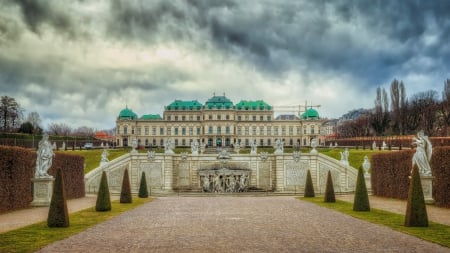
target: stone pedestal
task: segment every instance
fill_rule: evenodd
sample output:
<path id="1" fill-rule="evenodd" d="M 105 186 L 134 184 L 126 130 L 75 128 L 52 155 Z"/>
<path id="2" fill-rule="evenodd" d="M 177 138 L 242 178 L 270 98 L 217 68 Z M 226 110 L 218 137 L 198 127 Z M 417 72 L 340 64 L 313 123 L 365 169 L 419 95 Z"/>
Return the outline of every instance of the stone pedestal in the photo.
<path id="1" fill-rule="evenodd" d="M 434 178 L 434 176 L 426 176 L 422 175 L 420 177 L 421 179 L 421 183 L 424 196 L 425 203 L 428 204 L 434 204 L 435 202 L 432 195 L 432 182 Z"/>
<path id="2" fill-rule="evenodd" d="M 371 180 L 370 175 L 364 175 L 365 182 L 368 193 L 371 193 Z"/>
<path id="3" fill-rule="evenodd" d="M 55 179 L 53 177 L 49 178 L 32 178 L 31 180 L 33 183 L 33 200 L 31 203 L 32 206 L 50 206 L 53 190 L 53 183 Z"/>

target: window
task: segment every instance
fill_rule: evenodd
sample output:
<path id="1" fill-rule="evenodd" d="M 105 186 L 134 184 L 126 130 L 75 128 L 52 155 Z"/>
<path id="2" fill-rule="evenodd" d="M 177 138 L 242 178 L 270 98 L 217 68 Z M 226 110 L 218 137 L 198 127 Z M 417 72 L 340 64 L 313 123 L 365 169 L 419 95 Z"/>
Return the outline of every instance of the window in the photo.
<path id="1" fill-rule="evenodd" d="M 252 135 L 256 135 L 257 128 L 255 125 L 252 129 Z"/>
<path id="2" fill-rule="evenodd" d="M 303 129 L 304 130 L 304 134 L 308 133 L 307 132 L 306 127 L 305 125 Z M 304 145 L 306 145 L 305 143 Z"/>
<path id="3" fill-rule="evenodd" d="M 299 127 L 297 127 L 297 135 L 300 135 L 301 133 L 301 128 Z"/>
<path id="4" fill-rule="evenodd" d="M 236 117 L 238 118 L 238 121 L 241 121 L 241 116 Z"/>
<path id="5" fill-rule="evenodd" d="M 175 127 L 174 130 L 174 135 L 178 135 L 178 127 Z"/>
<path id="6" fill-rule="evenodd" d="M 182 134 L 183 136 L 186 135 L 186 129 L 184 126 L 182 129 Z"/>
<path id="7" fill-rule="evenodd" d="M 249 120 L 249 115 L 245 115 L 245 120 Z"/>
<path id="8" fill-rule="evenodd" d="M 156 146 L 156 139 L 153 139 L 153 146 Z"/>
<path id="9" fill-rule="evenodd" d="M 199 116 L 197 116 L 197 121 L 200 121 L 201 119 L 201 117 Z"/>
<path id="10" fill-rule="evenodd" d="M 201 133 L 201 128 L 199 126 L 197 129 L 197 135 L 200 135 Z"/>
<path id="11" fill-rule="evenodd" d="M 156 127 L 153 127 L 152 130 L 152 135 L 156 135 Z"/>
<path id="12" fill-rule="evenodd" d="M 226 115 L 226 120 L 229 120 L 230 119 L 229 115 Z"/>
<path id="13" fill-rule="evenodd" d="M 221 128 L 219 125 L 217 128 L 217 134 L 221 134 Z"/>
<path id="14" fill-rule="evenodd" d="M 164 128 L 161 127 L 160 130 L 160 135 L 164 135 Z"/>
<path id="15" fill-rule="evenodd" d="M 175 143 L 174 141 L 176 147 L 177 145 L 178 147 L 178 139 L 175 139 Z"/>
<path id="16" fill-rule="evenodd" d="M 315 130 L 314 126 L 311 126 L 311 134 L 314 134 Z"/>
<path id="17" fill-rule="evenodd" d="M 118 126 L 117 131 L 117 135 L 121 134 L 120 133 L 120 126 Z"/>
<path id="18" fill-rule="evenodd" d="M 252 117 L 253 121 L 256 121 L 256 116 L 255 115 Z"/>
<path id="19" fill-rule="evenodd" d="M 274 128 L 274 135 L 277 136 L 278 134 L 278 128 L 276 125 Z"/>
<path id="20" fill-rule="evenodd" d="M 169 114 L 167 117 L 168 122 L 169 121 L 171 120 L 171 116 Z"/>
<path id="21" fill-rule="evenodd" d="M 190 127 L 189 130 L 189 135 L 192 136 L 193 134 L 193 127 Z"/>
<path id="22" fill-rule="evenodd" d="M 127 130 L 127 126 L 126 127 L 125 125 L 123 130 L 124 130 L 123 134 L 126 135 L 128 131 Z"/>
<path id="23" fill-rule="evenodd" d="M 141 129 L 139 126 L 137 129 L 137 135 L 141 135 Z"/>
<path id="24" fill-rule="evenodd" d="M 217 120 L 221 120 L 221 115 L 217 115 Z"/>
<path id="25" fill-rule="evenodd" d="M 230 134 L 230 127 L 228 126 L 226 126 L 226 134 Z"/>
<path id="26" fill-rule="evenodd" d="M 145 139 L 145 146 L 149 146 L 149 142 L 148 139 Z"/>
<path id="27" fill-rule="evenodd" d="M 178 116 L 175 116 L 175 121 L 178 121 Z"/>
<path id="28" fill-rule="evenodd" d="M 260 139 L 260 146 L 264 146 L 264 142 L 263 139 Z"/>
<path id="29" fill-rule="evenodd" d="M 186 119 L 186 117 L 184 116 L 182 116 L 182 121 L 185 121 Z"/>
<path id="30" fill-rule="evenodd" d="M 211 120 L 212 120 L 212 115 L 208 115 L 208 119 Z"/>
<path id="31" fill-rule="evenodd" d="M 267 116 L 267 120 L 270 121 L 271 121 L 271 116 Z"/>
<path id="32" fill-rule="evenodd" d="M 208 130 L 208 133 L 211 134 L 213 133 L 213 127 L 210 126 Z"/>
<path id="33" fill-rule="evenodd" d="M 166 131 L 168 136 L 172 135 L 171 134 L 171 128 L 169 127 L 168 126 Z"/>
<path id="34" fill-rule="evenodd" d="M 264 134 L 264 126 L 260 126 L 259 130 L 260 128 L 260 135 L 263 136 Z"/>
<path id="35" fill-rule="evenodd" d="M 186 146 L 186 142 L 185 139 L 182 139 L 182 146 Z"/>
<path id="36" fill-rule="evenodd" d="M 160 145 L 161 147 L 164 146 L 164 140 L 162 138 L 160 141 Z"/>
<path id="37" fill-rule="evenodd" d="M 135 131 L 133 127 L 131 133 L 131 134 L 135 134 Z"/>
<path id="38" fill-rule="evenodd" d="M 248 146 L 249 146 L 249 139 L 245 139 L 245 145 Z"/>
<path id="39" fill-rule="evenodd" d="M 271 134 L 271 126 L 267 126 L 267 135 L 270 136 Z M 270 145 L 270 144 L 269 143 L 269 145 Z"/>
<path id="40" fill-rule="evenodd" d="M 293 128 L 291 125 L 289 128 L 289 135 L 291 135 L 292 137 L 293 133 Z"/>
<path id="41" fill-rule="evenodd" d="M 193 115 L 190 115 L 189 118 L 190 121 L 194 120 L 193 119 Z"/>
<path id="42" fill-rule="evenodd" d="M 249 128 L 247 125 L 245 128 L 245 135 L 249 135 Z"/>
<path id="43" fill-rule="evenodd" d="M 261 114 L 260 119 L 260 121 L 263 121 L 263 116 Z"/>
<path id="44" fill-rule="evenodd" d="M 147 127 L 145 127 L 145 135 L 149 135 L 149 128 Z"/>
<path id="45" fill-rule="evenodd" d="M 237 129 L 237 134 L 240 135 L 242 134 L 242 130 L 241 126 L 238 126 Z"/>
<path id="46" fill-rule="evenodd" d="M 284 126 L 282 126 L 282 135 L 285 136 L 286 134 L 286 127 Z"/>
<path id="47" fill-rule="evenodd" d="M 271 139 L 267 139 L 267 143 L 269 147 L 271 144 Z"/>

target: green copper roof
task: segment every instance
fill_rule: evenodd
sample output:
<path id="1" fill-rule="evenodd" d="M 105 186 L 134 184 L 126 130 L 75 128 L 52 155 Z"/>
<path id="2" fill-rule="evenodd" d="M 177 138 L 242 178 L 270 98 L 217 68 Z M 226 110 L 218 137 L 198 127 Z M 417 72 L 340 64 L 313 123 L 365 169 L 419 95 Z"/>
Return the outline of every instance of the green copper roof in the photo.
<path id="1" fill-rule="evenodd" d="M 139 116 L 130 109 L 126 108 L 122 110 L 121 110 L 119 114 L 119 119 L 137 119 L 138 117 Z"/>
<path id="2" fill-rule="evenodd" d="M 306 109 L 306 113 L 305 111 L 301 116 L 302 119 L 317 119 L 319 118 L 319 114 L 316 109 L 311 108 L 307 110 Z"/>
<path id="3" fill-rule="evenodd" d="M 200 103 L 196 100 L 188 101 L 176 100 L 170 104 L 167 107 L 166 105 L 166 110 L 199 110 L 202 108 L 202 104 Z"/>
<path id="4" fill-rule="evenodd" d="M 272 110 L 272 106 L 271 106 L 262 100 L 252 101 L 241 100 L 238 104 L 234 105 L 237 110 Z"/>
<path id="5" fill-rule="evenodd" d="M 160 120 L 163 118 L 158 114 L 149 114 L 141 116 L 140 120 L 141 119 L 144 120 Z"/>
<path id="6" fill-rule="evenodd" d="M 208 109 L 233 109 L 233 103 L 231 100 L 224 96 L 215 96 L 215 94 L 212 98 L 208 99 L 208 100 L 205 104 L 205 108 Z"/>

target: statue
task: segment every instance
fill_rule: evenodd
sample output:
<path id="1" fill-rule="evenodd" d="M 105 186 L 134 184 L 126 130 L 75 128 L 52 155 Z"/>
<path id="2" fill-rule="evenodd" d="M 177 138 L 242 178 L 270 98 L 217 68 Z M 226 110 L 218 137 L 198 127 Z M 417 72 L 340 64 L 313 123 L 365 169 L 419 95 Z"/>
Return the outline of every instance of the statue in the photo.
<path id="1" fill-rule="evenodd" d="M 66 150 L 66 145 L 64 141 L 62 144 L 61 150 Z"/>
<path id="2" fill-rule="evenodd" d="M 203 191 L 206 192 L 210 192 L 210 185 L 209 176 L 207 175 L 208 176 L 204 176 L 203 179 Z"/>
<path id="3" fill-rule="evenodd" d="M 132 149 L 131 153 L 133 154 L 136 154 L 137 153 L 136 149 L 138 146 L 137 140 L 138 139 L 134 138 L 132 140 L 131 147 L 132 145 Z"/>
<path id="4" fill-rule="evenodd" d="M 53 152 L 53 147 L 49 140 L 47 139 L 49 138 L 48 134 L 44 134 L 42 139 L 39 143 L 37 154 L 36 167 L 35 174 L 35 178 L 52 178 L 52 176 L 51 176 L 47 173 L 52 164 L 52 160 L 55 155 Z"/>
<path id="5" fill-rule="evenodd" d="M 234 151 L 235 153 L 239 153 L 240 148 L 240 144 L 238 142 L 234 142 L 236 143 L 233 143 Z"/>
<path id="6" fill-rule="evenodd" d="M 173 150 L 174 146 L 172 141 L 171 138 L 168 138 L 166 141 L 164 146 L 165 150 L 165 154 L 174 154 Z"/>
<path id="7" fill-rule="evenodd" d="M 53 150 L 57 150 L 57 146 L 56 142 L 53 142 L 52 150 L 53 148 Z"/>
<path id="8" fill-rule="evenodd" d="M 365 176 L 369 176 L 369 173 L 368 172 L 371 166 L 371 162 L 370 164 L 368 157 L 366 156 L 368 155 L 364 156 L 364 160 L 362 166 L 364 170 L 365 174 Z"/>
<path id="9" fill-rule="evenodd" d="M 108 157 L 109 153 L 106 149 L 103 149 L 103 151 L 101 155 L 101 159 L 100 166 L 101 166 L 108 163 L 109 161 Z"/>
<path id="10" fill-rule="evenodd" d="M 417 146 L 415 154 L 413 155 L 412 164 L 413 168 L 415 164 L 417 164 L 419 171 L 420 174 L 426 176 L 430 176 L 432 175 L 431 168 L 429 162 L 431 160 L 432 154 L 432 147 L 431 143 L 428 138 L 428 136 L 425 136 L 423 131 L 419 131 L 417 135 L 417 139 L 415 136 L 413 139 L 413 143 Z"/>
<path id="11" fill-rule="evenodd" d="M 197 140 L 193 140 L 195 141 L 191 142 L 191 154 L 194 155 L 198 155 L 199 148 L 199 144 Z"/>
<path id="12" fill-rule="evenodd" d="M 283 154 L 284 152 L 284 142 L 282 140 L 278 139 L 277 139 L 275 143 L 275 152 L 273 153 L 278 154 Z"/>
<path id="13" fill-rule="evenodd" d="M 214 178 L 214 192 L 221 192 L 223 191 L 222 186 L 222 181 L 221 177 L 219 173 L 218 172 Z"/>
<path id="14" fill-rule="evenodd" d="M 252 155 L 256 155 L 257 153 L 257 147 L 256 140 L 252 140 L 250 144 L 251 148 L 251 153 Z"/>
<path id="15" fill-rule="evenodd" d="M 312 148 L 311 152 L 309 153 L 313 154 L 317 154 L 317 152 L 316 147 L 318 146 L 317 141 L 316 137 L 315 139 L 314 137 L 311 141 L 311 144 L 310 144 Z"/>
<path id="16" fill-rule="evenodd" d="M 382 150 L 385 150 L 387 146 L 384 140 L 382 143 Z"/>
<path id="17" fill-rule="evenodd" d="M 340 152 L 341 156 L 341 162 L 345 165 L 347 165 L 345 166 L 349 165 L 348 158 L 349 158 L 349 154 L 348 147 L 347 149 L 346 147 L 344 152 Z"/>
<path id="18" fill-rule="evenodd" d="M 375 150 L 376 150 L 377 146 L 375 140 L 372 145 L 372 149 Z"/>
<path id="19" fill-rule="evenodd" d="M 239 189 L 240 192 L 246 191 L 247 185 L 247 176 L 246 174 L 242 174 L 240 178 Z"/>

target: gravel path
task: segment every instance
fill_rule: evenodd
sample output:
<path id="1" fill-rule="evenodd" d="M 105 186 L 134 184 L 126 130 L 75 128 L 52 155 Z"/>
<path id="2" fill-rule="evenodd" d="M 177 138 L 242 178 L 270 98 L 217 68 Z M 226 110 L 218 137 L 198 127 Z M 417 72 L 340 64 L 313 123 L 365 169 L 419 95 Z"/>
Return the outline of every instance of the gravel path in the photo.
<path id="1" fill-rule="evenodd" d="M 450 249 L 403 234 L 384 227 L 365 222 L 291 197 L 162 197 L 67 239 L 54 243 L 39 252 L 206 252 L 450 252 Z"/>

